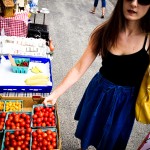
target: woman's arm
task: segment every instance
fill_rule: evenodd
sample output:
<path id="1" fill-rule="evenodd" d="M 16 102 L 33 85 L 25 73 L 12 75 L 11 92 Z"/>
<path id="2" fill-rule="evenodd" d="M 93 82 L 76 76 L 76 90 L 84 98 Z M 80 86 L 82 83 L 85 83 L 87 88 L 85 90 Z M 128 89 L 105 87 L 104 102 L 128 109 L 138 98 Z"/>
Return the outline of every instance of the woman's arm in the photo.
<path id="1" fill-rule="evenodd" d="M 82 76 L 91 65 L 95 59 L 97 55 L 97 53 L 92 51 L 91 47 L 90 49 L 90 43 L 89 46 L 88 46 L 83 54 L 79 60 L 72 68 L 67 74 L 61 82 L 50 95 L 51 96 L 46 97 L 43 103 L 44 103 L 46 106 L 48 102 L 49 103 L 53 105 L 55 104 L 57 99 L 68 89 L 82 77 Z"/>

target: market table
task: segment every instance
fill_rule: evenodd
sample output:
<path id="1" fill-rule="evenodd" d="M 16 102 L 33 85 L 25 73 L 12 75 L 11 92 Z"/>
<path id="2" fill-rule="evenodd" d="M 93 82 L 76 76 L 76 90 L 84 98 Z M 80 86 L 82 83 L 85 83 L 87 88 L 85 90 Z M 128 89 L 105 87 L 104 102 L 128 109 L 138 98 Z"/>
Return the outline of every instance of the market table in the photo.
<path id="1" fill-rule="evenodd" d="M 32 112 L 33 110 L 33 106 L 37 104 L 41 104 L 41 103 L 45 97 L 49 95 L 49 93 L 43 93 L 45 92 L 40 93 L 36 92 L 31 93 L 25 92 L 11 92 L 11 88 L 9 93 L 9 91 L 7 92 L 0 93 L 0 100 L 9 101 L 11 102 L 11 100 L 23 100 L 23 112 Z M 57 144 L 57 150 L 61 150 L 61 141 L 60 130 L 59 117 L 57 111 L 57 103 L 55 106 L 56 112 L 56 116 L 57 122 L 56 126 L 58 139 Z M 0 134 L 0 145 L 2 142 L 2 137 L 5 135 L 3 135 L 5 132 L 1 133 Z M 52 59 L 50 55 L 48 55 L 46 56 L 50 59 Z M 49 128 L 40 128 L 44 130 L 43 131 Z M 33 131 L 36 129 L 32 128 Z"/>
<path id="2" fill-rule="evenodd" d="M 26 11 L 23 12 L 15 14 L 15 16 L 13 17 L 3 18 L 5 17 L 0 16 L 0 32 L 3 28 L 5 32 L 5 35 L 10 36 L 16 36 L 25 37 L 27 36 L 28 22 L 28 12 Z"/>

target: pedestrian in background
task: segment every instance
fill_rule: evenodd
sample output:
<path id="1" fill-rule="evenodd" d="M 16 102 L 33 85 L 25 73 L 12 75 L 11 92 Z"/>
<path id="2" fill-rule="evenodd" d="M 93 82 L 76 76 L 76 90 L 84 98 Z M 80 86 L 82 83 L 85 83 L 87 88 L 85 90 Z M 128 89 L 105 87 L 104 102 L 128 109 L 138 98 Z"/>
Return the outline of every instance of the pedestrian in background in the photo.
<path id="1" fill-rule="evenodd" d="M 89 43 L 85 51 L 81 57 L 58 86 L 55 89 L 43 102 L 45 105 L 50 104 L 55 104 L 58 98 L 82 77 L 97 57 L 101 55 L 102 61 L 102 65 L 99 70 L 92 79 L 87 87 L 75 114 L 75 120 L 78 120 L 77 130 L 76 128 L 75 136 L 81 140 L 81 149 L 86 150 L 90 145 L 94 146 L 98 150 L 125 150 L 129 138 L 131 133 L 135 118 L 135 105 L 136 99 L 141 82 L 149 63 L 149 56 L 147 51 L 150 46 L 150 0 L 118 0 L 110 19 L 95 28 L 90 37 Z"/>
<path id="2" fill-rule="evenodd" d="M 104 18 L 105 14 L 106 2 L 106 0 L 101 0 L 101 8 L 102 6 L 101 10 L 102 8 L 102 13 L 101 18 Z M 98 5 L 99 0 L 94 0 L 94 4 L 93 8 L 90 12 L 94 14 L 95 14 L 96 10 L 96 9 Z"/>

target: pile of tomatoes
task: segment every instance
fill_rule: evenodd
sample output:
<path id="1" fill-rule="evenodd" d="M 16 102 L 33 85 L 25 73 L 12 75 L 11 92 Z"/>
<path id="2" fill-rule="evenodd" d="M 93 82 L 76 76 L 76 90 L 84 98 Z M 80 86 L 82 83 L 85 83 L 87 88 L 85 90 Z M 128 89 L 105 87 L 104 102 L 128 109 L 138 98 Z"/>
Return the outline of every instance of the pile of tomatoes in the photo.
<path id="1" fill-rule="evenodd" d="M 2 131 L 4 127 L 6 114 L 7 113 L 3 112 L 1 113 L 0 114 L 0 131 Z"/>
<path id="2" fill-rule="evenodd" d="M 7 131 L 5 134 L 5 139 L 4 143 L 5 147 L 5 150 L 29 150 L 30 148 L 30 143 L 31 133 L 32 129 L 30 128 L 25 129 L 27 130 L 23 130 Z"/>
<path id="3" fill-rule="evenodd" d="M 55 106 L 46 107 L 36 105 L 38 106 L 33 107 L 33 114 L 28 113 L 24 112 L 14 112 L 8 113 L 4 112 L 0 113 L 0 130 L 3 130 L 5 123 L 5 129 L 4 142 L 3 144 L 4 150 L 42 150 L 52 150 L 57 148 L 57 135 L 56 122 L 57 124 L 56 117 L 56 113 Z M 6 122 L 5 120 L 6 117 Z M 31 128 L 33 127 L 34 129 Z"/>
<path id="4" fill-rule="evenodd" d="M 32 142 L 31 149 L 34 150 L 42 150 L 40 149 L 45 150 L 51 150 L 56 148 L 57 146 L 57 142 L 56 144 L 57 140 L 57 136 L 56 132 L 53 131 L 49 129 L 48 130 L 44 130 L 44 131 L 40 129 L 36 129 L 38 130 L 34 130 L 32 133 Z"/>
<path id="5" fill-rule="evenodd" d="M 14 129 L 12 130 L 17 129 L 25 129 L 30 127 L 31 119 L 31 115 L 24 113 L 17 113 L 13 112 L 9 114 L 8 113 L 8 117 L 5 124 L 7 130 Z"/>
<path id="6" fill-rule="evenodd" d="M 32 117 L 33 127 L 56 127 L 56 121 L 55 112 L 55 108 L 54 106 L 50 107 L 45 107 L 39 106 L 41 107 L 35 107 L 34 109 L 34 113 Z"/>
<path id="7" fill-rule="evenodd" d="M 21 62 L 23 63 L 17 63 L 17 67 L 18 66 L 28 67 L 29 65 L 30 64 L 26 61 Z"/>

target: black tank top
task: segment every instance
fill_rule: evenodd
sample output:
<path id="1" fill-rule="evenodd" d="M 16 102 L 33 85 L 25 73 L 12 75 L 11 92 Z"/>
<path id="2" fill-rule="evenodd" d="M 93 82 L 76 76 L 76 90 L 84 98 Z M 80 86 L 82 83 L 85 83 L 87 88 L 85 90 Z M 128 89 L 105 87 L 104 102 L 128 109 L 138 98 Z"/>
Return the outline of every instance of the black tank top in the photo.
<path id="1" fill-rule="evenodd" d="M 147 36 L 146 35 L 145 40 L 142 49 L 135 53 L 127 55 L 123 55 L 119 56 L 120 55 L 115 55 L 108 51 L 107 55 L 102 59 L 102 67 L 100 68 L 100 72 L 105 78 L 114 83 L 118 85 L 127 86 L 139 86 L 143 78 L 143 76 L 148 66 L 149 62 L 149 56 L 146 50 L 145 51 L 145 46 L 147 38 Z"/>

